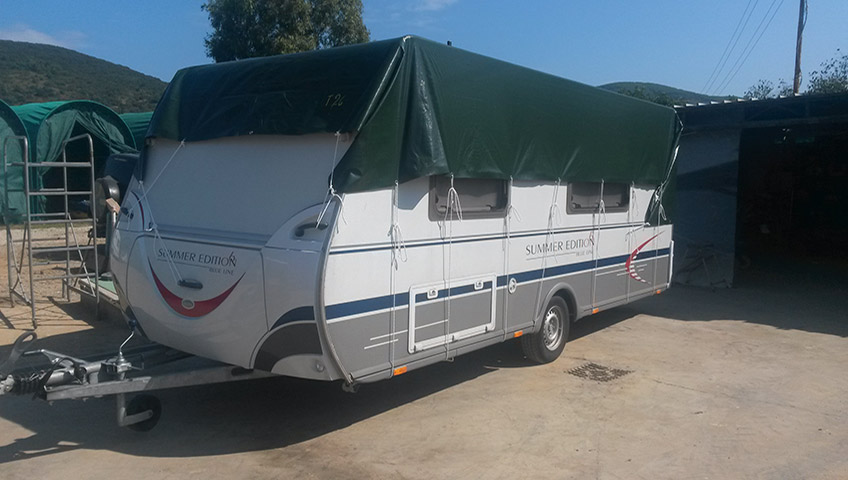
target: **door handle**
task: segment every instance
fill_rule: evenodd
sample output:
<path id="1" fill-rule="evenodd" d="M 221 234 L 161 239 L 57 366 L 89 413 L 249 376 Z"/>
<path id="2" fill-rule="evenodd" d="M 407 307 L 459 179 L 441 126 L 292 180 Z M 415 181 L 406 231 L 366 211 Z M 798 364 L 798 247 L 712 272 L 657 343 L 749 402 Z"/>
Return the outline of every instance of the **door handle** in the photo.
<path id="1" fill-rule="evenodd" d="M 300 225 L 295 229 L 294 233 L 296 237 L 301 237 L 305 234 L 306 230 L 312 229 L 316 229 L 320 231 L 325 230 L 329 225 L 325 223 L 316 224 L 312 222 L 308 222 L 310 223 L 305 223 Z"/>
<path id="2" fill-rule="evenodd" d="M 182 287 L 194 289 L 202 289 L 203 285 L 200 281 L 191 279 L 182 279 L 178 281 L 178 285 Z"/>

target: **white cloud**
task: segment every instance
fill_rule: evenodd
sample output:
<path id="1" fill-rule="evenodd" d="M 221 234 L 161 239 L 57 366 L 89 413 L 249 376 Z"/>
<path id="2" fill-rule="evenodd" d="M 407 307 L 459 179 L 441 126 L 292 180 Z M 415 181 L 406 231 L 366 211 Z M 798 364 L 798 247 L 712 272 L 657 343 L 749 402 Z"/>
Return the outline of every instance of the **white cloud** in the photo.
<path id="1" fill-rule="evenodd" d="M 86 36 L 84 33 L 77 31 L 71 31 L 61 32 L 56 36 L 35 30 L 24 24 L 17 24 L 4 28 L 0 28 L 0 39 L 52 45 L 68 48 L 76 48 L 84 44 Z"/>
<path id="2" fill-rule="evenodd" d="M 458 0 L 420 0 L 416 10 L 423 11 L 436 11 L 441 10 L 449 6 Z"/>

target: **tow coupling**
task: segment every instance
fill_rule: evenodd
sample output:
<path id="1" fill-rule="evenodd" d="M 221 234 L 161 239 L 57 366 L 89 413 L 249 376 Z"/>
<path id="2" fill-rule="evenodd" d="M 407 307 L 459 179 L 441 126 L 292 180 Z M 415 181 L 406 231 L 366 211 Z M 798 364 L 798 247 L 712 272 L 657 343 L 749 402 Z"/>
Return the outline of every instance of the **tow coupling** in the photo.
<path id="1" fill-rule="evenodd" d="M 253 371 L 204 359 L 157 344 L 150 344 L 127 350 L 123 349 L 134 334 L 129 336 L 119 347 L 117 354 L 90 360 L 86 360 L 44 349 L 30 349 L 37 337 L 34 331 L 28 331 L 21 335 L 15 342 L 8 358 L 0 364 L 0 395 L 29 395 L 49 401 L 116 395 L 118 425 L 138 431 L 148 431 L 158 423 L 161 413 L 161 402 L 154 396 L 146 394 L 138 395 L 127 401 L 126 394 L 131 393 L 267 377 L 270 373 Z M 45 356 L 49 363 L 43 369 L 27 372 L 15 371 L 15 367 L 21 357 Z M 160 366 L 158 373 L 143 375 L 139 373 Z"/>

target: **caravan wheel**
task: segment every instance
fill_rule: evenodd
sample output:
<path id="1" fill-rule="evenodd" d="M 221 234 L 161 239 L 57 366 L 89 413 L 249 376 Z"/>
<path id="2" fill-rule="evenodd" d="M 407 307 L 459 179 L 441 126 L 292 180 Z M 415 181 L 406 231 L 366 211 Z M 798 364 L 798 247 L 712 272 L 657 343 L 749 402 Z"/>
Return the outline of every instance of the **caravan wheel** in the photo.
<path id="1" fill-rule="evenodd" d="M 149 410 L 153 412 L 151 418 L 126 426 L 131 430 L 138 432 L 145 432 L 150 430 L 156 426 L 161 416 L 162 409 L 160 400 L 156 397 L 151 395 L 142 394 L 136 396 L 127 404 L 126 411 L 127 415 L 134 415 Z"/>
<path id="2" fill-rule="evenodd" d="M 524 354 L 531 360 L 538 363 L 549 363 L 558 358 L 563 350 L 569 334 L 570 320 L 567 304 L 561 297 L 554 296 L 546 307 L 539 330 L 534 334 L 522 336 L 521 343 Z"/>

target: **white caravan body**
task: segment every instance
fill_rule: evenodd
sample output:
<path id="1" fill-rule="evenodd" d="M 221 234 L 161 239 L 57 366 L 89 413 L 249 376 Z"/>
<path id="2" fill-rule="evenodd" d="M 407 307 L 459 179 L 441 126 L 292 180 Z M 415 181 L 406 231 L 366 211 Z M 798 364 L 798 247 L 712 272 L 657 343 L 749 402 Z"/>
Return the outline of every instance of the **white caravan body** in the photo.
<path id="1" fill-rule="evenodd" d="M 136 175 L 125 196 L 110 250 L 113 275 L 128 322 L 153 341 L 183 351 L 238 366 L 297 377 L 355 383 L 382 379 L 522 335 L 533 359 L 550 362 L 560 353 L 572 320 L 660 292 L 669 287 L 672 258 L 672 226 L 664 223 L 662 201 L 680 126 L 674 111 L 411 37 L 362 46 L 194 68 L 178 73 L 156 110 Z"/>

